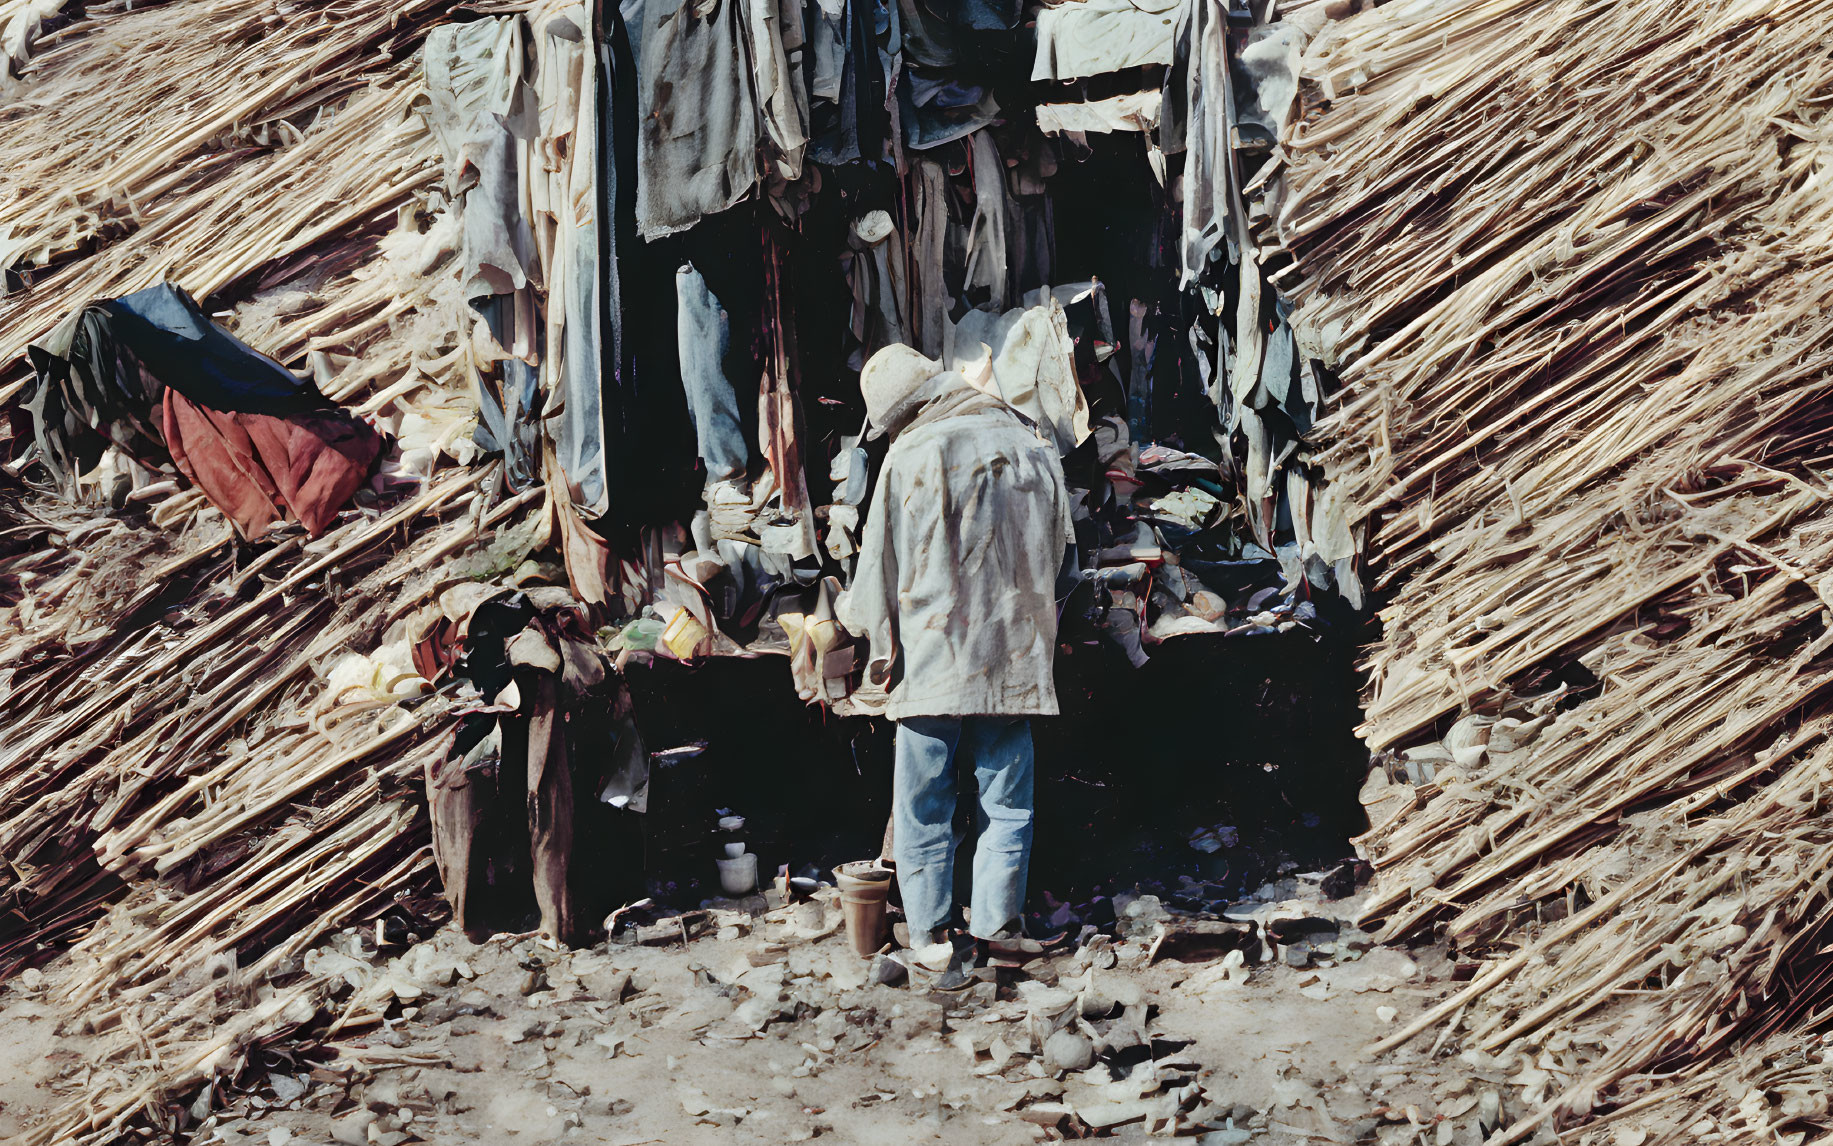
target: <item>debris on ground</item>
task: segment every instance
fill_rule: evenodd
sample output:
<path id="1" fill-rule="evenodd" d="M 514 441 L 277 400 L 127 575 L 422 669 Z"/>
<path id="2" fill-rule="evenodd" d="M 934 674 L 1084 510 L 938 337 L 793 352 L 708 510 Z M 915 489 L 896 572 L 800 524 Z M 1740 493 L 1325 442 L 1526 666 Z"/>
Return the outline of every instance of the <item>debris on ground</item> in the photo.
<path id="1" fill-rule="evenodd" d="M 762 894 L 624 926 L 594 947 L 567 950 L 528 935 L 473 941 L 451 928 L 406 947 L 377 945 L 374 931 L 348 930 L 303 956 L 302 968 L 337 980 L 330 1025 L 317 1040 L 252 1063 L 231 1085 L 188 1096 L 185 1133 L 194 1141 L 334 1142 L 376 1146 L 431 1142 L 678 1140 L 689 1126 L 718 1127 L 742 1142 L 925 1140 L 984 1143 L 1175 1134 L 1222 1142 L 1279 1141 L 1288 1133 L 1412 1143 L 1392 1131 L 1446 1121 L 1475 1134 L 1481 1111 L 1458 1062 L 1405 1054 L 1376 1063 L 1360 1053 L 1394 1013 L 1413 1015 L 1447 988 L 1443 966 L 1424 965 L 1398 949 L 1360 946 L 1319 953 L 1315 969 L 1300 974 L 1279 961 L 1278 921 L 1331 918 L 1344 936 L 1355 929 L 1308 898 L 1236 904 L 1255 940 L 1219 958 L 1150 957 L 1163 936 L 1219 924 L 1169 909 L 1136 934 L 1120 926 L 989 972 L 958 993 L 932 990 L 922 968 L 897 986 L 874 981 L 874 960 L 854 956 L 840 928 L 837 891 L 818 892 L 823 922 L 812 930 L 795 904 L 773 907 Z M 0 999 L 0 1032 L 32 1027 L 36 992 L 21 978 Z M 674 924 L 668 942 L 647 941 L 662 924 Z"/>

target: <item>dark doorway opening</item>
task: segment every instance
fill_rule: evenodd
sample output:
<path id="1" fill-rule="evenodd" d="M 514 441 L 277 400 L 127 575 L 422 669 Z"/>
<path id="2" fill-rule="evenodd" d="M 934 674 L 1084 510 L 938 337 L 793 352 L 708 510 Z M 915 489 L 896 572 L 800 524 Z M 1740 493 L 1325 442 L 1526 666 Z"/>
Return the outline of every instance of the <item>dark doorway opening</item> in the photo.
<path id="1" fill-rule="evenodd" d="M 1243 896 L 1267 880 L 1288 860 L 1310 870 L 1345 858 L 1365 821 L 1356 796 L 1367 753 L 1352 731 L 1359 717 L 1352 641 L 1336 632 L 1229 639 L 1179 638 L 1155 646 L 1149 663 L 1136 669 L 1108 642 L 1070 645 L 1056 666 L 1062 716 L 1036 720 L 1037 818 L 1028 910 L 1040 913 L 1048 896 L 1074 904 L 1133 886 L 1175 892 L 1187 875 L 1215 898 Z M 723 838 L 715 826 L 723 808 L 746 816 L 745 842 L 758 856 L 761 883 L 784 864 L 793 872 L 877 856 L 890 810 L 894 725 L 887 720 L 843 719 L 795 700 L 785 661 L 773 658 L 719 659 L 694 668 L 668 661 L 632 666 L 627 678 L 635 719 L 653 759 L 648 815 L 619 817 L 620 826 L 642 834 L 642 872 L 606 873 L 631 898 L 646 895 L 683 907 L 720 894 L 714 862 Z"/>

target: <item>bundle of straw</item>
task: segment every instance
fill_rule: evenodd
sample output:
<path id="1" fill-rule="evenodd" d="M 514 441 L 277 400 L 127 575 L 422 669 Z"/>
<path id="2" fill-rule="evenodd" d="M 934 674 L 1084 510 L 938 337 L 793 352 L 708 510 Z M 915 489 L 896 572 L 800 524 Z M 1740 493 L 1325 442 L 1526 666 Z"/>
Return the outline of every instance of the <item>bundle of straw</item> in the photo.
<path id="1" fill-rule="evenodd" d="M 1365 738 L 1437 773 L 1360 841 L 1382 871 L 1368 914 L 1394 936 L 1440 930 L 1481 963 L 1469 985 L 1386 1045 L 1450 1021 L 1439 1037 L 1506 1063 L 1540 1111 L 1501 1136 L 1516 1142 L 1544 1125 L 1637 1115 L 1665 1141 L 1809 1131 L 1824 1122 L 1826 1066 L 1781 1058 L 1833 1005 L 1824 934 L 1833 918 L 1833 742 L 1833 514 L 1833 55 L 1833 1 L 1706 5 L 1470 0 L 1396 3 L 1326 27 L 1306 53 L 1307 117 L 1285 142 L 1284 196 L 1274 224 L 1296 261 L 1283 283 L 1300 302 L 1299 324 L 1341 358 L 1339 406 L 1321 429 L 1330 479 L 1358 510 L 1387 602 L 1368 662 Z"/>
<path id="2" fill-rule="evenodd" d="M 453 719 L 441 697 L 403 708 L 394 695 L 340 696 L 325 684 L 326 669 L 341 656 L 367 652 L 453 578 L 496 529 L 545 512 L 530 495 L 497 501 L 491 469 L 433 469 L 418 488 L 344 515 L 328 534 L 247 550 L 197 491 L 150 488 L 151 501 L 119 511 L 59 503 L 16 467 L 0 470 L 0 843 L 0 978 L 50 956 L 45 990 L 67 1029 L 92 1033 L 96 1051 L 55 1084 L 67 1101 L 30 1131 L 30 1143 L 110 1141 L 130 1126 L 171 1134 L 192 1123 L 255 1047 L 303 1024 L 322 1023 L 340 982 L 302 967 L 302 956 L 331 932 L 371 918 L 432 882 L 419 770 L 441 751 Z M 83 17 L 39 38 L 0 111 L 0 261 L 14 290 L 0 299 L 0 402 L 13 403 L 29 375 L 22 351 L 76 307 L 168 279 L 231 308 L 222 319 L 261 349 L 316 376 L 327 394 L 394 429 L 407 412 L 465 405 L 459 274 L 439 192 L 439 154 L 418 110 L 417 38 L 448 6 L 429 0 L 400 5 L 195 0 L 136 11 L 90 4 Z M 337 1016 L 345 1028 L 381 1017 L 367 1002 Z M 0 452 L 18 457 L 24 444 L 0 429 Z"/>

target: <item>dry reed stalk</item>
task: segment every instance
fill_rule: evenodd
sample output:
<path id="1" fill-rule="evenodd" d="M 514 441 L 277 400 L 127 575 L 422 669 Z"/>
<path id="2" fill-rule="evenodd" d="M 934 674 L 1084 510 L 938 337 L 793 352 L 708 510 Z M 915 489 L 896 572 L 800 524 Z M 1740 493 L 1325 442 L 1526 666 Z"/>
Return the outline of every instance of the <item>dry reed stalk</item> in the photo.
<path id="1" fill-rule="evenodd" d="M 419 25 L 446 6 L 436 0 L 411 0 L 407 4 L 322 3 L 298 5 L 283 19 L 262 0 L 194 0 L 137 12 L 118 11 L 92 23 L 83 35 L 40 53 L 28 70 L 30 110 L 15 129 L 0 135 L 0 168 L 15 193 L 0 198 L 0 268 L 44 268 L 64 262 L 84 244 L 146 225 L 150 203 L 185 188 L 202 190 L 244 166 L 249 155 L 294 144 L 323 127 L 321 109 L 363 86 L 366 76 L 412 48 Z"/>
<path id="2" fill-rule="evenodd" d="M 1391 936 L 1441 928 L 1462 951 L 1490 961 L 1464 989 L 1379 1046 L 1391 1046 L 1449 1020 L 1466 1055 L 1513 1078 L 1539 1112 L 1496 1140 L 1627 1114 L 1676 1143 L 1711 1133 L 1765 1140 L 1821 1125 L 1827 1105 L 1802 1099 L 1804 1077 L 1833 1081 L 1820 1061 L 1783 1070 L 1762 1048 L 1799 1048 L 1808 1022 L 1833 1010 L 1823 935 L 1833 921 L 1827 783 L 1833 776 L 1833 512 L 1833 194 L 1833 2 L 1697 6 L 1501 0 L 1432 5 L 1404 0 L 1326 27 L 1306 54 L 1306 120 L 1287 138 L 1275 229 L 1297 262 L 1281 281 L 1302 302 L 1296 322 L 1339 358 L 1339 405 L 1319 428 L 1329 480 L 1369 528 L 1368 556 L 1387 591 L 1362 730 L 1372 746 L 1439 762 L 1422 805 L 1385 818 L 1361 842 L 1382 873 L 1368 912 Z M 1782 1078 L 1768 1093 L 1747 1080 Z"/>
<path id="3" fill-rule="evenodd" d="M 335 704 L 319 678 L 337 655 L 374 650 L 390 628 L 472 567 L 494 530 L 546 509 L 528 494 L 493 507 L 481 488 L 489 470 L 435 470 L 417 492 L 345 518 L 315 542 L 287 535 L 255 555 L 239 548 L 223 518 L 193 490 L 170 490 L 139 519 L 51 501 L 0 471 L 0 575 L 0 659 L 0 843 L 11 862 L 0 874 L 0 975 L 51 948 L 51 1003 L 96 1034 L 96 1053 L 77 1075 L 59 1080 L 68 1101 L 32 1132 L 31 1143 L 106 1142 L 134 1124 L 176 1133 L 178 1097 L 232 1079 L 254 1047 L 327 1013 L 342 983 L 300 963 L 330 933 L 372 917 L 433 878 L 418 774 L 452 726 L 446 702 L 434 697 L 410 712 L 377 702 Z M 0 299 L 0 404 L 17 397 L 23 349 L 80 304 L 168 279 L 234 307 L 223 321 L 256 346 L 316 376 L 325 392 L 394 430 L 408 410 L 464 404 L 458 274 L 435 188 L 440 161 L 418 114 L 417 37 L 448 5 L 307 4 L 281 13 L 243 0 L 204 0 L 141 11 L 90 4 L 85 19 L 39 39 L 17 88 L 0 92 L 0 261 L 29 287 Z M 336 1004 L 346 1023 L 376 1022 L 388 1000 L 365 995 Z M 124 92 L 149 113 L 122 115 Z"/>

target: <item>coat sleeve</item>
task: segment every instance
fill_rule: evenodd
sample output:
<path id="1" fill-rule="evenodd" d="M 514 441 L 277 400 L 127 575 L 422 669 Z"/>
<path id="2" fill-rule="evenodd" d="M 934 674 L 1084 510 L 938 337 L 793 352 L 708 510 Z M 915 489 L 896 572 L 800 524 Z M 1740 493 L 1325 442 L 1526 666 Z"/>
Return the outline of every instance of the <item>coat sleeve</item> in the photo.
<path id="1" fill-rule="evenodd" d="M 888 462 L 880 472 L 863 532 L 857 564 L 850 588 L 836 601 L 836 616 L 843 628 L 853 635 L 865 638 L 869 645 L 868 679 L 888 685 L 891 671 L 897 660 L 897 638 L 896 625 L 899 575 L 895 547 L 896 515 L 889 510 L 897 501 L 892 488 L 899 484 L 896 467 Z"/>

